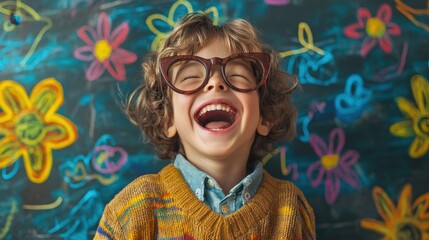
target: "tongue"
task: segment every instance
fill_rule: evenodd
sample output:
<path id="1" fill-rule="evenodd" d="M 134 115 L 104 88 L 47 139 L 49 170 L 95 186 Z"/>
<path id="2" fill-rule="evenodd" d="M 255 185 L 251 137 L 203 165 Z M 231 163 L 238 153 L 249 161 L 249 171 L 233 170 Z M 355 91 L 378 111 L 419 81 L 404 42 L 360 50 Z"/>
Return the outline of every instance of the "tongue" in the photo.
<path id="1" fill-rule="evenodd" d="M 207 123 L 205 126 L 205 128 L 210 129 L 223 129 L 229 127 L 231 124 L 229 122 L 225 121 L 214 121 Z"/>

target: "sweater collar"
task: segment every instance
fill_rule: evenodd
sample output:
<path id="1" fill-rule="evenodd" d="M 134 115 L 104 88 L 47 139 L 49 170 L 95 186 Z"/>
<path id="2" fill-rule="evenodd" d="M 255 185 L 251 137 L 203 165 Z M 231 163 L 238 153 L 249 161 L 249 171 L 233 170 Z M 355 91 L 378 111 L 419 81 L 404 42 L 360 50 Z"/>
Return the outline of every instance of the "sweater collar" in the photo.
<path id="1" fill-rule="evenodd" d="M 204 201 L 206 196 L 207 191 L 214 191 L 213 188 L 222 191 L 217 181 L 206 173 L 202 171 L 197 168 L 191 163 L 181 154 L 177 154 L 177 155 L 174 161 L 174 165 L 182 174 L 184 179 L 195 195 L 200 201 Z M 230 190 L 229 194 L 238 194 L 242 192 L 249 193 L 249 196 L 246 195 L 243 199 L 243 203 L 249 201 L 255 194 L 262 180 L 263 174 L 263 167 L 261 162 L 257 162 L 256 166 L 252 169 L 254 170 L 244 178 Z"/>
<path id="2" fill-rule="evenodd" d="M 224 217 L 211 210 L 207 205 L 197 199 L 183 178 L 179 170 L 171 164 L 163 169 L 159 175 L 162 182 L 166 189 L 172 196 L 178 207 L 187 214 L 195 217 L 192 224 L 195 224 L 195 227 L 201 227 L 216 234 L 219 234 L 220 229 L 234 227 L 237 231 L 234 232 L 235 236 L 241 236 L 257 224 L 262 224 L 262 222 L 268 218 L 269 214 L 277 208 L 276 199 L 278 195 L 277 191 L 278 185 L 277 180 L 272 177 L 264 170 L 263 173 L 263 179 L 257 192 L 253 199 L 236 212 Z"/>

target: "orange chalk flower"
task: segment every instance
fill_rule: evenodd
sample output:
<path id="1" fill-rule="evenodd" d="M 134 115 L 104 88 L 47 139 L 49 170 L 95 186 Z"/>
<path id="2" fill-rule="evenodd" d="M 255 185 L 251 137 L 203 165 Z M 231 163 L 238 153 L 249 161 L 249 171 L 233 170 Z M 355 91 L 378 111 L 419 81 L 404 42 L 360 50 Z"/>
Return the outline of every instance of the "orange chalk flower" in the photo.
<path id="1" fill-rule="evenodd" d="M 27 174 L 29 180 L 35 183 L 43 183 L 49 176 L 52 166 L 52 149 L 60 149 L 70 145 L 77 139 L 77 130 L 73 123 L 68 119 L 56 112 L 63 102 L 63 90 L 61 84 L 53 78 L 47 78 L 38 83 L 32 91 L 29 98 L 23 86 L 11 80 L 7 80 L 0 82 L 0 106 L 2 113 L 0 110 L 0 169 L 10 166 L 22 156 Z"/>
<path id="2" fill-rule="evenodd" d="M 408 184 L 403 189 L 399 197 L 398 205 L 396 208 L 392 201 L 383 189 L 379 187 L 375 187 L 373 190 L 373 197 L 377 210 L 383 221 L 379 221 L 374 219 L 363 219 L 360 223 L 362 227 L 384 235 L 384 240 L 397 240 L 401 239 L 414 240 L 429 240 L 429 192 L 422 195 L 412 204 L 412 188 L 410 184 Z"/>
<path id="3" fill-rule="evenodd" d="M 391 134 L 401 137 L 416 137 L 409 148 L 409 155 L 413 158 L 419 158 L 424 156 L 429 150 L 429 83 L 422 75 L 414 75 L 411 80 L 411 87 L 417 106 L 416 108 L 413 103 L 402 97 L 397 97 L 396 100 L 398 107 L 407 118 L 407 119 L 401 121 L 393 124 L 390 128 Z"/>

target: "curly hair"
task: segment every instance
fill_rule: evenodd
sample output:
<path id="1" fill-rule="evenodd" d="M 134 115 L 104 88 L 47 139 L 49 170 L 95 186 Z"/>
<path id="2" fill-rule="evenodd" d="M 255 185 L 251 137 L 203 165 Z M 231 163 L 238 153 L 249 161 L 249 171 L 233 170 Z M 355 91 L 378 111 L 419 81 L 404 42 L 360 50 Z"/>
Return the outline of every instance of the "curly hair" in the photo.
<path id="1" fill-rule="evenodd" d="M 276 52 L 259 40 L 256 29 L 247 21 L 240 19 L 236 19 L 216 27 L 207 15 L 200 13 L 190 13 L 181 20 L 164 40 L 159 50 L 149 55 L 142 64 L 144 73 L 144 80 L 138 88 L 133 91 L 126 104 L 125 111 L 132 123 L 140 127 L 144 135 L 152 144 L 157 151 L 158 157 L 162 159 L 174 159 L 177 153 L 181 152 L 181 146 L 178 135 L 172 138 L 167 137 L 165 130 L 172 122 L 173 113 L 170 92 L 167 85 L 162 80 L 159 65 L 159 61 L 162 57 L 187 54 L 191 55 L 195 53 L 213 38 L 218 37 L 224 40 L 232 53 L 251 52 L 264 52 L 270 54 L 270 70 L 266 84 L 258 90 L 259 96 L 260 113 L 264 120 L 271 124 L 272 128 L 267 136 L 261 136 L 257 132 L 252 146 L 249 161 L 253 161 L 272 150 L 272 144 L 282 139 L 291 140 L 295 134 L 296 110 L 291 101 L 291 93 L 298 83 L 296 77 L 281 70 L 279 66 L 279 57 Z"/>

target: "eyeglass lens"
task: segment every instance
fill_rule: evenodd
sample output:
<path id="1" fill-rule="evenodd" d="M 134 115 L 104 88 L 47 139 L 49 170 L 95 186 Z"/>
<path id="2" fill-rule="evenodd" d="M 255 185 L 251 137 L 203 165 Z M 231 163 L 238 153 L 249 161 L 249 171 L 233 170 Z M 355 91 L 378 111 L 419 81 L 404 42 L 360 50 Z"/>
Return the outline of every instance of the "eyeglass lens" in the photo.
<path id="1" fill-rule="evenodd" d="M 263 75 L 263 67 L 261 62 L 250 57 L 240 56 L 242 57 L 234 58 L 227 62 L 223 69 L 224 73 L 222 75 L 227 82 L 239 89 L 245 90 L 254 88 L 260 81 Z M 184 91 L 191 91 L 200 87 L 208 76 L 205 75 L 214 73 L 207 73 L 205 65 L 201 62 L 197 60 L 183 59 L 177 61 L 170 66 L 168 70 L 168 78 L 175 87 Z M 212 66 L 211 72 L 215 71 L 216 67 Z"/>

